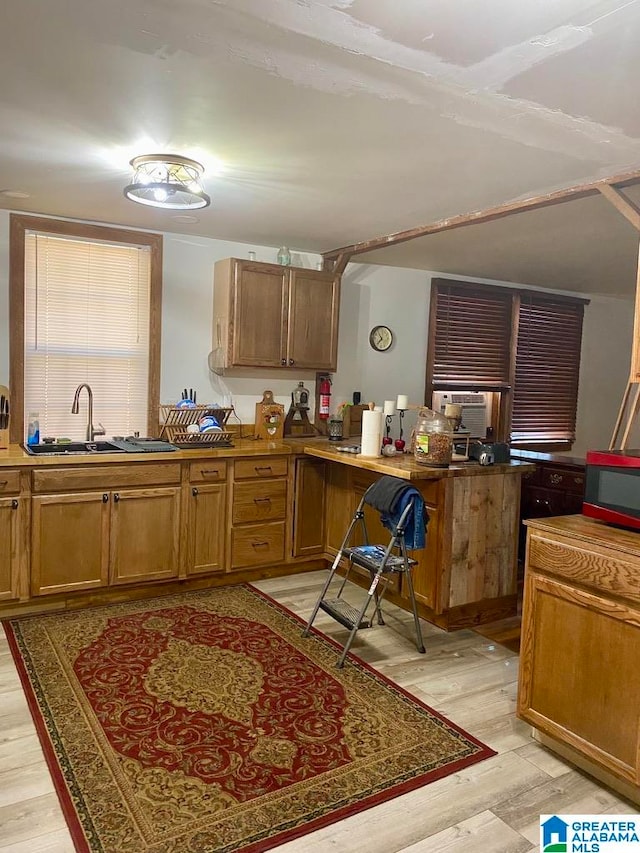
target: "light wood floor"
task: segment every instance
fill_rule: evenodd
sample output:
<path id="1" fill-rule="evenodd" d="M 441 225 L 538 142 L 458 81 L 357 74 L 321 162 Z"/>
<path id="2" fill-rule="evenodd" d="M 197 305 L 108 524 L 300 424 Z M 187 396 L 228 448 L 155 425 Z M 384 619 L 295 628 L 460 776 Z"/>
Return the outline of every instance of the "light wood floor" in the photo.
<path id="1" fill-rule="evenodd" d="M 447 634 L 423 622 L 427 653 L 419 656 L 413 644 L 411 617 L 396 608 L 386 604 L 387 625 L 360 632 L 352 649 L 357 655 L 497 751 L 497 756 L 276 849 L 281 853 L 362 853 L 525 853 L 538 850 L 539 815 L 549 813 L 635 814 L 637 809 L 610 790 L 553 755 L 531 739 L 529 727 L 514 717 L 517 684 L 518 656 L 508 648 L 469 629 Z M 47 770 L 5 638 L 0 631 L 0 850 L 5 853 L 72 853 L 73 847 Z M 306 619 L 315 601 L 324 571 L 259 582 L 257 586 Z M 342 643 L 346 631 L 322 612 L 315 625 Z"/>

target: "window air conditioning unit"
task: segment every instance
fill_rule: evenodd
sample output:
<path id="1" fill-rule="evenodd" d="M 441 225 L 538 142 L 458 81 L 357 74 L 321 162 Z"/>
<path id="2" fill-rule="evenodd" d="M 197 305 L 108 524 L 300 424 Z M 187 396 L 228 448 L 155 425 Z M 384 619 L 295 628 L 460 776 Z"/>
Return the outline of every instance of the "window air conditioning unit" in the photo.
<path id="1" fill-rule="evenodd" d="M 445 404 L 457 404 L 462 406 L 462 427 L 469 430 L 472 438 L 486 439 L 487 428 L 491 425 L 491 395 L 487 393 L 466 391 L 433 391 L 432 406 L 433 410 L 444 414 Z"/>

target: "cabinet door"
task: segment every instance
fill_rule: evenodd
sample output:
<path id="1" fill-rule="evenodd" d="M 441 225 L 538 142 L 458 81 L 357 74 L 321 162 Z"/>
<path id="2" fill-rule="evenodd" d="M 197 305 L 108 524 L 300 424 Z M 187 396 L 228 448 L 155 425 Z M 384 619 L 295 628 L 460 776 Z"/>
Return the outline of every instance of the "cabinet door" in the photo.
<path id="1" fill-rule="evenodd" d="M 205 484 L 192 487 L 189 510 L 189 527 L 188 544 L 189 554 L 187 571 L 189 575 L 224 571 L 224 560 L 226 521 L 226 486 L 222 484 Z"/>
<path id="2" fill-rule="evenodd" d="M 288 269 L 273 266 L 236 262 L 233 285 L 233 310 L 229 332 L 231 336 L 231 365 L 236 366 L 280 367 L 286 364 L 285 354 L 286 298 L 288 290 Z"/>
<path id="3" fill-rule="evenodd" d="M 337 363 L 337 346 L 339 299 L 339 279 L 329 274 L 318 271 L 291 269 L 290 276 L 287 347 L 287 359 L 289 365 L 299 368 L 335 371 Z"/>
<path id="4" fill-rule="evenodd" d="M 18 545 L 20 534 L 20 526 L 22 518 L 20 499 L 16 498 L 1 498 L 0 503 L 0 600 L 18 598 L 17 585 L 19 565 L 18 558 Z"/>
<path id="5" fill-rule="evenodd" d="M 108 578 L 109 540 L 109 492 L 92 492 L 86 493 L 38 496 L 32 497 L 31 595 L 42 595 L 105 586 Z"/>
<path id="6" fill-rule="evenodd" d="M 179 486 L 150 489 L 128 490 L 112 493 L 110 549 L 110 582 L 116 584 L 155 580 L 177 577 L 179 569 L 180 495 Z"/>
<path id="7" fill-rule="evenodd" d="M 313 556 L 322 553 L 325 548 L 325 485 L 326 463 L 322 460 L 307 458 L 298 458 L 295 464 L 295 492 L 293 530 L 293 557 Z"/>
<path id="8" fill-rule="evenodd" d="M 614 774 L 637 785 L 640 780 L 640 731 L 638 727 L 638 709 L 640 705 L 640 679 L 637 674 L 640 657 L 640 613 L 623 602 L 605 598 L 539 575 L 527 569 L 524 599 L 518 701 L 518 715 L 541 731 L 570 746 Z M 590 554 L 593 571 L 598 572 L 598 559 Z M 607 562 L 615 568 L 615 554 Z"/>

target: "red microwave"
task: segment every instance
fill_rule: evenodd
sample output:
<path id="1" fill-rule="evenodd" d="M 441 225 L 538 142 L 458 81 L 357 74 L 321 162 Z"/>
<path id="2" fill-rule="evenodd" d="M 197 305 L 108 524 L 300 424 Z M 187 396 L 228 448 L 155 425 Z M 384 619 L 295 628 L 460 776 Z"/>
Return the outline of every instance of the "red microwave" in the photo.
<path id="1" fill-rule="evenodd" d="M 583 514 L 616 525 L 640 529 L 640 450 L 609 450 L 605 451 L 588 451 L 586 458 L 586 475 Z"/>

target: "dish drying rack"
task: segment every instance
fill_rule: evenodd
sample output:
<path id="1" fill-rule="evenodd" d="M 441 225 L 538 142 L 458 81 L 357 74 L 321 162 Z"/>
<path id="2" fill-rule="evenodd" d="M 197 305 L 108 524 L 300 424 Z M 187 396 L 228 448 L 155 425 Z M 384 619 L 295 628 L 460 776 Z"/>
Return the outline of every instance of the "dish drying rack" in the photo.
<path id="1" fill-rule="evenodd" d="M 217 445 L 230 446 L 233 433 L 225 430 L 225 425 L 233 409 L 199 404 L 192 407 L 180 407 L 173 405 L 160 405 L 160 436 L 178 447 L 189 448 L 207 447 Z M 208 415 L 213 416 L 222 427 L 222 431 L 198 432 L 187 432 L 187 426 L 197 423 L 202 417 Z"/>

